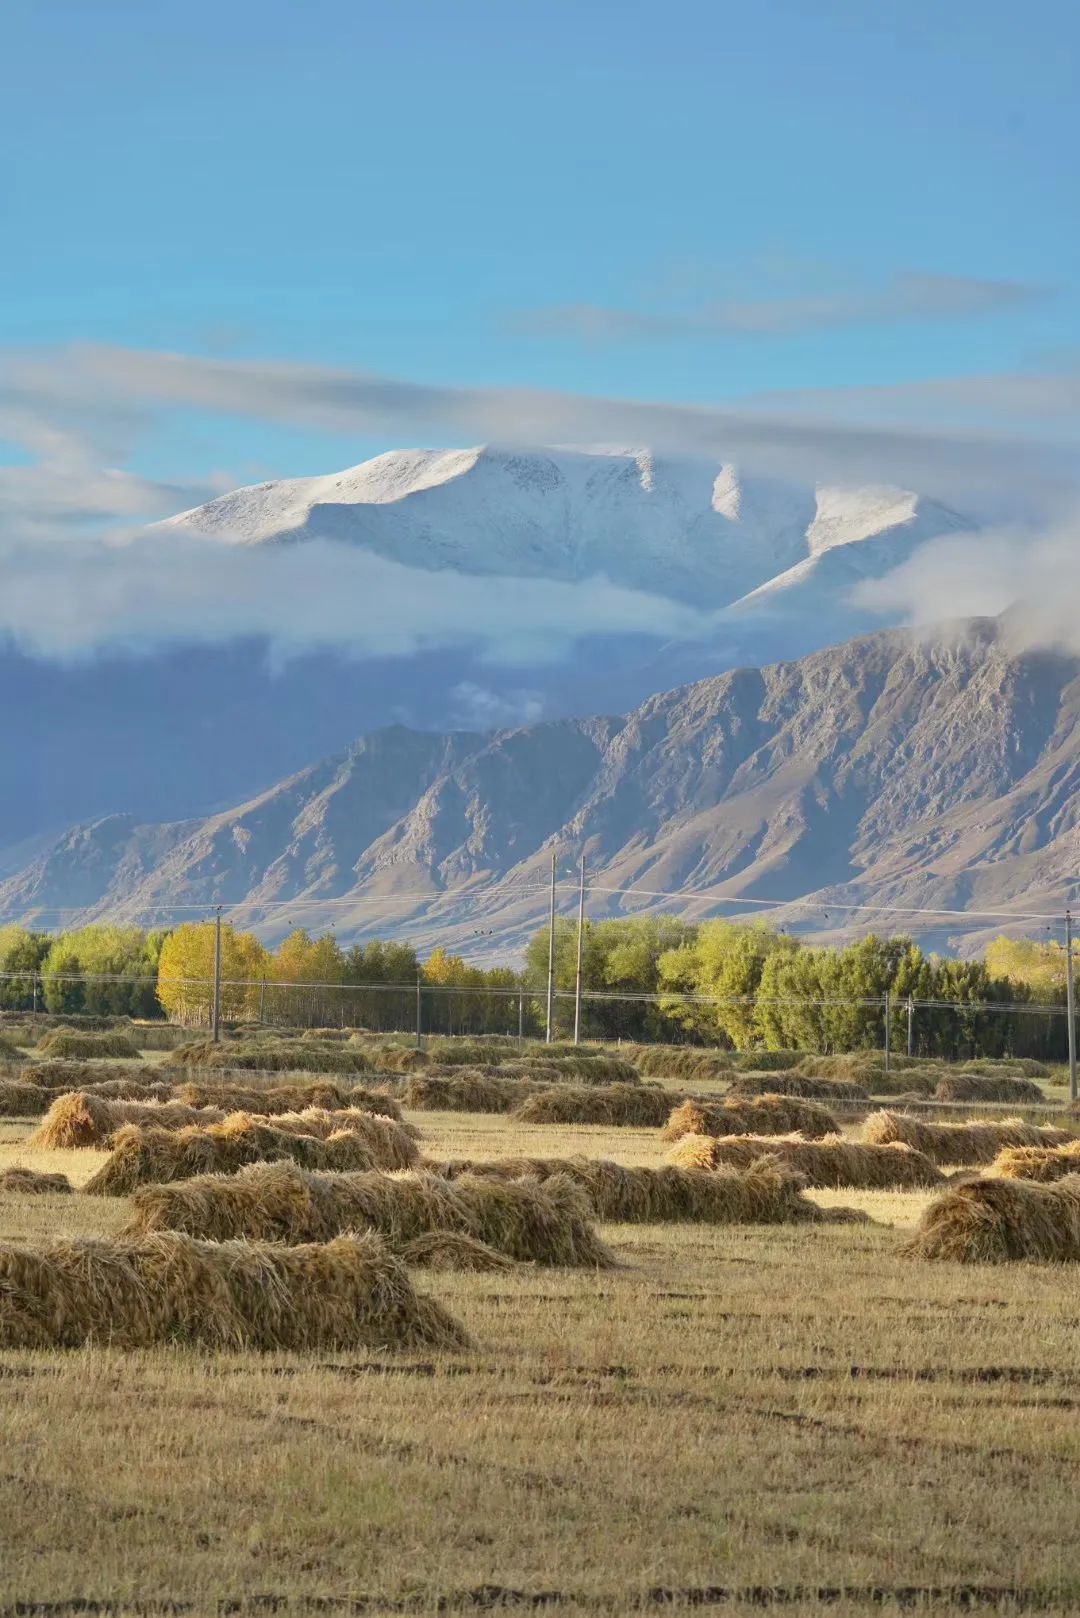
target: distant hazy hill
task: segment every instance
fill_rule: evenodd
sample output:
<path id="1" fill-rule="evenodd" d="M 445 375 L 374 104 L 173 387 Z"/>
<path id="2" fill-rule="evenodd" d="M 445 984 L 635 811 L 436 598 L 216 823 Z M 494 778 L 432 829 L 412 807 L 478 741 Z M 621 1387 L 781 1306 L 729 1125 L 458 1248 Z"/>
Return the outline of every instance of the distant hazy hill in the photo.
<path id="1" fill-rule="evenodd" d="M 384 729 L 224 814 L 160 826 L 117 815 L 67 833 L 0 886 L 0 916 L 31 916 L 38 905 L 78 904 L 91 916 L 121 903 L 152 915 L 167 903 L 222 903 L 303 897 L 320 903 L 271 927 L 336 925 L 341 935 L 374 928 L 496 952 L 517 943 L 544 913 L 542 884 L 553 845 L 569 870 L 582 850 L 598 884 L 663 890 L 724 884 L 731 894 L 780 902 L 812 894 L 826 907 L 848 901 L 969 908 L 1059 910 L 1080 869 L 1080 660 L 1011 650 L 1002 625 L 985 619 L 920 642 L 899 631 L 878 634 L 786 664 L 740 670 L 655 696 L 624 717 L 546 722 L 489 735 Z M 961 920 L 930 929 L 938 936 L 1001 930 Z M 849 918 L 821 914 L 809 919 L 826 932 Z"/>

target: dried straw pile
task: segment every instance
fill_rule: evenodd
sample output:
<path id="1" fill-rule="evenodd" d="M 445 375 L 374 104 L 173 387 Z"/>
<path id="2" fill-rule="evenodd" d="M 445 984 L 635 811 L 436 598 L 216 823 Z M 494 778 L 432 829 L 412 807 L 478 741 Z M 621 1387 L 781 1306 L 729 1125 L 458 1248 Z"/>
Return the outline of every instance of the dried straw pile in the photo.
<path id="1" fill-rule="evenodd" d="M 127 1196 L 140 1185 L 172 1182 L 206 1174 L 231 1174 L 252 1163 L 289 1160 L 311 1170 L 347 1171 L 370 1170 L 377 1166 L 369 1147 L 356 1134 L 343 1132 L 324 1138 L 277 1129 L 245 1114 L 233 1114 L 220 1124 L 174 1130 L 128 1124 L 114 1136 L 112 1154 L 98 1172 L 85 1184 L 84 1191 L 92 1195 Z"/>
<path id="2" fill-rule="evenodd" d="M 50 1241 L 35 1247 L 0 1245 L 0 1347 L 7 1349 L 75 1348 L 94 1343 L 136 1349 L 164 1343 L 193 1344 L 215 1349 L 310 1350 L 376 1348 L 456 1349 L 467 1345 L 464 1329 L 434 1300 L 415 1292 L 404 1264 L 375 1236 L 341 1236 L 325 1244 L 283 1247 L 236 1242 L 218 1245 L 175 1234 L 157 1234 L 135 1239 L 82 1238 Z"/>
<path id="3" fill-rule="evenodd" d="M 12 1166 L 0 1172 L 0 1194 L 7 1193 L 33 1194 L 37 1195 L 72 1194 L 73 1188 L 67 1177 L 60 1173 L 42 1172 L 19 1166 Z"/>
<path id="4" fill-rule="evenodd" d="M 100 1058 L 138 1058 L 140 1054 L 139 1048 L 130 1035 L 121 1031 L 101 1032 L 81 1032 L 63 1028 L 58 1028 L 47 1034 L 37 1047 L 40 1053 L 45 1056 L 81 1060 Z"/>
<path id="5" fill-rule="evenodd" d="M 869 1099 L 869 1093 L 862 1085 L 850 1079 L 819 1077 L 793 1069 L 786 1072 L 769 1074 L 741 1074 L 736 1076 L 727 1093 L 733 1097 L 750 1097 L 768 1094 L 783 1095 L 815 1099 L 830 1099 L 865 1104 Z"/>
<path id="6" fill-rule="evenodd" d="M 541 1086 L 531 1081 L 480 1073 L 476 1070 L 463 1069 L 449 1074 L 415 1073 L 408 1080 L 402 1096 L 404 1107 L 414 1110 L 489 1113 L 509 1113 L 526 1097 L 547 1086 Z"/>
<path id="7" fill-rule="evenodd" d="M 935 1099 L 945 1101 L 996 1103 L 1019 1105 L 1045 1103 L 1046 1098 L 1040 1086 L 1032 1079 L 998 1074 L 994 1075 L 965 1072 L 956 1072 L 944 1076 L 938 1084 L 934 1093 Z"/>
<path id="8" fill-rule="evenodd" d="M 102 1146 L 109 1144 L 119 1129 L 128 1124 L 150 1125 L 169 1130 L 221 1122 L 227 1114 L 219 1110 L 192 1108 L 177 1102 L 133 1102 L 104 1098 L 80 1090 L 60 1096 L 52 1104 L 38 1128 L 25 1144 L 32 1149 L 52 1149 Z"/>
<path id="9" fill-rule="evenodd" d="M 174 1098 L 189 1106 L 199 1107 L 210 1106 L 230 1111 L 247 1111 L 264 1115 L 302 1110 L 308 1107 L 331 1109 L 347 1106 L 348 1087 L 326 1080 L 261 1086 L 211 1081 L 191 1081 L 176 1085 L 172 1092 Z"/>
<path id="10" fill-rule="evenodd" d="M 982 1120 L 965 1123 L 936 1123 L 889 1111 L 880 1111 L 867 1119 L 863 1128 L 863 1139 L 869 1143 L 885 1144 L 900 1140 L 923 1153 L 936 1164 L 965 1165 L 991 1164 L 1003 1148 L 1015 1146 L 1056 1146 L 1066 1144 L 1077 1138 L 1063 1129 L 1026 1124 L 1021 1119 Z"/>
<path id="11" fill-rule="evenodd" d="M 900 1142 L 881 1145 L 852 1142 L 838 1136 L 809 1141 L 797 1136 L 765 1137 L 744 1135 L 720 1138 L 698 1135 L 683 1136 L 668 1153 L 668 1161 L 686 1168 L 711 1169 L 726 1167 L 744 1168 L 764 1157 L 773 1157 L 802 1176 L 807 1184 L 815 1188 L 888 1190 L 923 1188 L 942 1184 L 945 1178 L 928 1156 Z"/>
<path id="12" fill-rule="evenodd" d="M 56 1092 L 38 1087 L 33 1084 L 16 1080 L 0 1079 L 0 1118 L 26 1118 L 43 1116 L 56 1098 Z"/>
<path id="13" fill-rule="evenodd" d="M 104 1086 L 109 1084 L 118 1095 L 124 1085 L 130 1087 L 130 1099 L 139 1099 L 139 1092 L 149 1089 L 168 1090 L 168 1076 L 154 1064 L 134 1064 L 111 1061 L 89 1062 L 57 1058 L 42 1060 L 35 1060 L 21 1072 L 20 1077 L 37 1085 L 65 1090 L 92 1088 L 106 1094 Z"/>
<path id="14" fill-rule="evenodd" d="M 395 1247 L 436 1229 L 471 1236 L 516 1259 L 548 1265 L 610 1267 L 615 1261 L 591 1227 L 589 1204 L 569 1178 L 557 1175 L 544 1184 L 530 1179 L 510 1182 L 468 1176 L 452 1184 L 430 1173 L 393 1179 L 381 1173 L 315 1175 L 286 1162 L 252 1166 L 233 1176 L 206 1176 L 171 1185 L 142 1187 L 132 1196 L 130 1231 L 137 1233 L 170 1228 L 215 1239 L 323 1241 L 344 1230 L 375 1229 Z"/>
<path id="15" fill-rule="evenodd" d="M 627 1061 L 608 1056 L 578 1057 L 555 1056 L 551 1057 L 532 1056 L 520 1058 L 515 1057 L 480 1069 L 485 1074 L 551 1083 L 574 1082 L 581 1086 L 620 1083 L 639 1084 L 640 1078 L 637 1068 Z"/>
<path id="16" fill-rule="evenodd" d="M 667 1118 L 675 1098 L 672 1093 L 644 1084 L 583 1087 L 559 1084 L 527 1096 L 513 1111 L 512 1116 L 516 1121 L 534 1124 L 567 1124 L 656 1127 Z"/>
<path id="17" fill-rule="evenodd" d="M 417 1165 L 420 1155 L 416 1144 L 417 1132 L 414 1127 L 389 1117 L 383 1117 L 358 1109 L 327 1111 L 313 1108 L 294 1114 L 275 1114 L 271 1121 L 274 1128 L 325 1139 L 341 1133 L 349 1133 L 363 1141 L 373 1158 L 373 1166 L 389 1171 L 407 1170 Z"/>
<path id="18" fill-rule="evenodd" d="M 687 1134 L 713 1135 L 719 1137 L 740 1134 L 763 1135 L 800 1133 L 812 1139 L 838 1133 L 838 1124 L 832 1114 L 816 1102 L 774 1094 L 768 1094 L 752 1099 L 735 1099 L 713 1102 L 691 1099 L 684 1102 L 672 1111 L 662 1131 L 662 1139 L 674 1141 Z"/>
<path id="19" fill-rule="evenodd" d="M 639 1074 L 646 1077 L 701 1081 L 727 1080 L 735 1070 L 732 1053 L 681 1046 L 661 1045 L 655 1046 L 637 1045 L 621 1047 L 621 1054 L 634 1064 Z"/>
<path id="20" fill-rule="evenodd" d="M 434 1037 L 427 1042 L 426 1053 L 430 1061 L 445 1066 L 482 1066 L 499 1063 L 504 1056 L 519 1051 L 518 1043 L 508 1038 L 476 1039 L 445 1037 Z"/>
<path id="21" fill-rule="evenodd" d="M 694 1166 L 629 1167 L 610 1161 L 577 1157 L 567 1159 L 519 1158 L 475 1163 L 451 1162 L 438 1165 L 437 1173 L 453 1182 L 468 1174 L 510 1180 L 531 1176 L 543 1182 L 558 1174 L 571 1177 L 587 1196 L 594 1215 L 602 1221 L 644 1223 L 683 1222 L 731 1224 L 818 1221 L 823 1211 L 800 1194 L 805 1180 L 780 1162 L 758 1158 L 744 1166 L 707 1173 Z"/>
<path id="22" fill-rule="evenodd" d="M 1049 1186 L 1021 1179 L 985 1178 L 952 1188 L 926 1208 L 915 1233 L 902 1250 L 909 1257 L 983 1263 L 1014 1261 L 1073 1262 L 1080 1260 L 1080 1176 L 1071 1175 Z"/>
<path id="23" fill-rule="evenodd" d="M 1000 1152 L 993 1164 L 994 1171 L 1002 1177 L 1044 1182 L 1054 1181 L 1074 1173 L 1080 1173 L 1080 1138 L 1065 1145 L 1054 1147 L 1023 1147 L 1007 1148 Z"/>
<path id="24" fill-rule="evenodd" d="M 433 1231 L 414 1238 L 400 1246 L 399 1256 L 408 1267 L 419 1267 L 442 1273 L 456 1271 L 464 1271 L 480 1273 L 513 1270 L 517 1268 L 517 1261 L 485 1243 L 463 1234 L 446 1231 Z"/>
<path id="25" fill-rule="evenodd" d="M 364 1075 L 376 1070 L 372 1059 L 361 1046 L 321 1045 L 313 1041 L 283 1041 L 267 1038 L 216 1043 L 206 1040 L 179 1046 L 168 1059 L 170 1064 L 198 1068 L 231 1068 L 249 1071 L 272 1072 L 308 1072 Z"/>
<path id="26" fill-rule="evenodd" d="M 10 1038 L 0 1035 L 0 1062 L 11 1067 L 22 1063 L 27 1060 L 23 1052 L 18 1049 L 16 1043 Z"/>

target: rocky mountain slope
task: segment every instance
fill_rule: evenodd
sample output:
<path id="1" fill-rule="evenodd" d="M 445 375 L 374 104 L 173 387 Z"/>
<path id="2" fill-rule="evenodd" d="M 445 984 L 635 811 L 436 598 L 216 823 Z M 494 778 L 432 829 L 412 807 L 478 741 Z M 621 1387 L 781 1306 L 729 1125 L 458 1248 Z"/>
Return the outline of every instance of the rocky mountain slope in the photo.
<path id="1" fill-rule="evenodd" d="M 579 853 L 585 853 L 592 881 L 591 915 L 644 906 L 703 915 L 708 909 L 647 895 L 689 889 L 717 890 L 803 927 L 831 933 L 851 925 L 843 904 L 1058 913 L 1077 892 L 1080 844 L 1080 659 L 1013 650 L 1007 622 L 982 620 L 916 639 L 903 632 L 881 633 L 789 663 L 735 671 L 658 695 L 623 717 L 545 722 L 488 735 L 384 729 L 224 814 L 153 826 L 119 814 L 68 832 L 0 885 L 0 917 L 31 918 L 53 905 L 80 906 L 87 917 L 121 910 L 144 919 L 168 917 L 171 904 L 223 904 L 271 937 L 299 924 L 337 927 L 339 935 L 396 932 L 485 954 L 506 953 L 543 917 L 551 849 L 569 881 Z M 932 941 L 993 934 L 1004 922 L 956 917 L 908 924 Z M 906 918 L 882 915 L 877 925 L 903 926 Z M 611 888 L 645 890 L 621 898 Z"/>

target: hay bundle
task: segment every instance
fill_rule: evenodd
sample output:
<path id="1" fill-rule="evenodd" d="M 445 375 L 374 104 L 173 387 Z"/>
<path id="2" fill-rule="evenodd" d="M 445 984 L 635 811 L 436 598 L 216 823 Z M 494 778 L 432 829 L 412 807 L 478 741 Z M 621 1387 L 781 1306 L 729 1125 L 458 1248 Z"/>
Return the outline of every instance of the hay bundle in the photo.
<path id="1" fill-rule="evenodd" d="M 519 1049 L 517 1042 L 507 1038 L 474 1039 L 447 1037 L 436 1037 L 428 1040 L 426 1050 L 429 1060 L 443 1066 L 481 1066 L 498 1063 L 503 1054 Z"/>
<path id="2" fill-rule="evenodd" d="M 800 1133 L 812 1139 L 838 1133 L 838 1122 L 824 1107 L 812 1101 L 774 1094 L 767 1094 L 755 1098 L 735 1099 L 713 1102 L 690 1099 L 672 1111 L 662 1131 L 662 1139 L 674 1141 L 687 1134 L 711 1135 L 720 1137 L 738 1134 L 761 1135 Z"/>
<path id="3" fill-rule="evenodd" d="M 713 1169 L 724 1167 L 744 1168 L 764 1157 L 772 1157 L 801 1175 L 810 1187 L 834 1189 L 915 1189 L 943 1184 L 944 1176 L 926 1155 L 899 1141 L 882 1145 L 852 1142 L 837 1135 L 810 1141 L 796 1136 L 738 1136 L 718 1138 L 699 1135 L 684 1135 L 668 1153 L 668 1161 L 686 1168 Z"/>
<path id="4" fill-rule="evenodd" d="M 33 1084 L 14 1080 L 0 1079 L 0 1118 L 25 1118 L 36 1117 L 44 1115 L 55 1099 L 55 1092 L 41 1088 Z"/>
<path id="5" fill-rule="evenodd" d="M 510 1182 L 468 1176 L 452 1184 L 430 1173 L 392 1179 L 381 1173 L 315 1175 L 280 1162 L 243 1169 L 234 1176 L 206 1176 L 174 1184 L 143 1186 L 131 1198 L 131 1232 L 176 1229 L 217 1239 L 237 1238 L 293 1242 L 326 1240 L 342 1230 L 373 1228 L 395 1247 L 436 1229 L 468 1235 L 516 1259 L 548 1265 L 610 1267 L 615 1261 L 591 1227 L 588 1203 L 570 1179 L 559 1175 L 542 1185 L 533 1179 Z"/>
<path id="6" fill-rule="evenodd" d="M 377 1166 L 369 1146 L 355 1134 L 342 1132 L 323 1138 L 278 1129 L 245 1114 L 232 1114 L 220 1124 L 174 1130 L 128 1124 L 114 1135 L 111 1157 L 83 1188 L 88 1194 L 120 1196 L 131 1194 L 139 1185 L 183 1180 L 202 1174 L 232 1174 L 251 1163 L 288 1159 L 312 1170 L 350 1171 L 371 1169 Z"/>
<path id="7" fill-rule="evenodd" d="M 172 1090 L 173 1097 L 186 1105 L 194 1107 L 216 1107 L 227 1111 L 244 1111 L 266 1115 L 303 1110 L 308 1107 L 334 1109 L 346 1106 L 347 1088 L 326 1080 L 316 1080 L 311 1082 L 264 1086 L 208 1081 L 192 1081 L 176 1085 Z"/>
<path id="8" fill-rule="evenodd" d="M 444 1075 L 427 1073 L 411 1075 L 401 1096 L 405 1107 L 412 1110 L 490 1113 L 508 1113 L 526 1097 L 547 1086 L 539 1086 L 531 1081 L 486 1075 L 473 1070 L 464 1070 Z"/>
<path id="9" fill-rule="evenodd" d="M 751 1073 L 737 1075 L 729 1088 L 728 1095 L 732 1097 L 752 1097 L 769 1094 L 864 1103 L 869 1100 L 869 1092 L 853 1079 L 821 1077 L 793 1069 L 785 1072 L 766 1074 Z"/>
<path id="10" fill-rule="evenodd" d="M 462 1327 L 435 1301 L 415 1292 L 404 1264 L 375 1236 L 340 1236 L 326 1244 L 286 1248 L 240 1243 L 213 1244 L 170 1233 L 132 1239 L 82 1238 L 50 1241 L 37 1247 L 0 1245 L 0 1347 L 19 1349 L 82 1347 L 93 1343 L 136 1349 L 164 1343 L 194 1344 L 216 1349 L 292 1350 L 378 1348 L 460 1349 L 468 1342 Z"/>
<path id="11" fill-rule="evenodd" d="M 198 1068 L 229 1068 L 261 1072 L 288 1071 L 363 1075 L 374 1071 L 373 1061 L 361 1047 L 334 1045 L 298 1040 L 290 1042 L 268 1038 L 215 1042 L 208 1040 L 189 1043 L 176 1048 L 167 1059 L 170 1064 Z"/>
<path id="12" fill-rule="evenodd" d="M 381 1117 L 363 1110 L 349 1109 L 330 1111 L 311 1108 L 295 1114 L 277 1114 L 272 1119 L 273 1128 L 325 1139 L 344 1133 L 352 1134 L 364 1143 L 372 1158 L 372 1166 L 388 1171 L 406 1170 L 416 1166 L 420 1156 L 414 1128 L 389 1117 Z"/>
<path id="13" fill-rule="evenodd" d="M 1054 1181 L 1073 1173 L 1080 1173 L 1080 1138 L 1067 1144 L 1055 1147 L 1017 1147 L 1003 1149 L 994 1161 L 993 1168 L 999 1176 L 1043 1182 Z"/>
<path id="14" fill-rule="evenodd" d="M 517 1268 L 515 1260 L 485 1243 L 463 1234 L 444 1231 L 434 1231 L 416 1237 L 402 1245 L 398 1255 L 407 1266 L 423 1268 L 441 1273 L 463 1271 L 480 1273 L 512 1270 Z"/>
<path id="15" fill-rule="evenodd" d="M 111 1061 L 89 1062 L 60 1058 L 35 1060 L 19 1074 L 26 1081 L 57 1090 L 96 1089 L 104 1093 L 103 1086 L 130 1086 L 133 1100 L 137 1098 L 137 1091 L 150 1087 L 167 1090 L 168 1081 L 161 1069 L 151 1064 L 136 1064 Z"/>
<path id="16" fill-rule="evenodd" d="M 996 1074 L 983 1074 L 972 1072 L 959 1072 L 946 1075 L 939 1082 L 934 1093 L 935 1099 L 945 1101 L 1018 1104 L 1044 1103 L 1046 1098 L 1040 1086 L 1033 1079 Z"/>
<path id="17" fill-rule="evenodd" d="M 640 1074 L 630 1062 L 608 1056 L 577 1057 L 553 1056 L 510 1057 L 496 1064 L 479 1065 L 474 1070 L 488 1076 L 503 1077 L 552 1083 L 576 1082 L 579 1086 L 617 1083 L 640 1084 Z"/>
<path id="18" fill-rule="evenodd" d="M 4 1035 L 0 1035 L 0 1062 L 9 1066 L 16 1066 L 27 1060 L 23 1052 L 18 1049 L 14 1040 Z"/>
<path id="19" fill-rule="evenodd" d="M 1080 1259 L 1080 1175 L 1071 1175 L 1052 1184 L 1039 1184 L 1023 1179 L 983 1178 L 952 1188 L 926 1208 L 916 1232 L 901 1250 L 909 1257 L 987 1263 L 1025 1260 L 1043 1262 L 1074 1262 Z"/>
<path id="20" fill-rule="evenodd" d="M 448 1162 L 434 1166 L 437 1173 L 453 1182 L 467 1175 L 513 1180 L 531 1176 L 544 1182 L 554 1175 L 570 1176 L 585 1194 L 596 1217 L 606 1222 L 659 1223 L 667 1222 L 736 1223 L 783 1223 L 821 1219 L 822 1211 L 800 1193 L 803 1178 L 775 1160 L 763 1164 L 760 1157 L 729 1173 L 702 1172 L 696 1165 L 671 1164 L 659 1167 L 634 1167 L 579 1156 L 566 1159 L 519 1158 L 480 1162 Z"/>
<path id="21" fill-rule="evenodd" d="M 42 1055 L 52 1057 L 85 1060 L 97 1058 L 139 1058 L 140 1051 L 130 1034 L 118 1031 L 102 1032 L 86 1032 L 59 1028 L 53 1030 L 40 1041 L 37 1048 Z"/>
<path id="22" fill-rule="evenodd" d="M 17 1165 L 0 1171 L 0 1193 L 12 1193 L 46 1195 L 72 1193 L 73 1188 L 67 1177 L 60 1173 L 39 1172 Z"/>
<path id="23" fill-rule="evenodd" d="M 923 1153 L 936 1164 L 965 1165 L 991 1164 L 1003 1148 L 1017 1146 L 1057 1146 L 1067 1144 L 1077 1137 L 1064 1130 L 1047 1126 L 1030 1125 L 1017 1118 L 1002 1120 L 980 1120 L 969 1123 L 944 1123 L 926 1122 L 905 1114 L 881 1111 L 868 1118 L 863 1128 L 863 1141 L 880 1144 L 901 1141 Z"/>
<path id="24" fill-rule="evenodd" d="M 194 1125 L 205 1125 L 223 1121 L 226 1113 L 211 1108 L 197 1109 L 175 1102 L 135 1102 L 109 1099 L 80 1091 L 62 1095 L 53 1102 L 38 1128 L 26 1142 L 27 1147 L 33 1149 L 52 1149 L 102 1146 L 109 1144 L 118 1130 L 128 1124 L 152 1125 L 162 1129 L 177 1130 Z"/>
<path id="25" fill-rule="evenodd" d="M 752 1049 L 733 1053 L 733 1064 L 738 1071 L 778 1072 L 790 1070 L 805 1060 L 806 1052 L 788 1049 L 772 1050 Z"/>
<path id="26" fill-rule="evenodd" d="M 656 1127 L 669 1115 L 674 1098 L 673 1093 L 645 1084 L 630 1085 L 614 1084 L 609 1086 L 583 1087 L 564 1085 L 552 1086 L 527 1097 L 513 1110 L 512 1116 L 516 1121 L 534 1124 L 588 1124 L 620 1126 Z"/>
<path id="27" fill-rule="evenodd" d="M 652 1046 L 636 1045 L 620 1047 L 620 1054 L 633 1063 L 639 1074 L 644 1077 L 702 1081 L 723 1080 L 729 1078 L 734 1070 L 734 1055 L 730 1052 L 666 1045 Z"/>

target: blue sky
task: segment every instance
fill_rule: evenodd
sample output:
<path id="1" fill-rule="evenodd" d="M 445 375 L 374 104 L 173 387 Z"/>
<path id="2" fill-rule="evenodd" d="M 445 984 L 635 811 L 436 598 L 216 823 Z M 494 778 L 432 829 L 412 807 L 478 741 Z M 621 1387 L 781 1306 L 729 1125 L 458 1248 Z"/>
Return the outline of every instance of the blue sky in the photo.
<path id="1" fill-rule="evenodd" d="M 1059 369 L 1080 354 L 1077 61 L 1080 15 L 1068 2 L 760 0 L 752 6 L 677 0 L 662 5 L 325 0 L 7 0 L 0 57 L 0 221 L 0 352 L 86 343 L 362 370 L 446 385 L 508 385 L 708 404 L 781 390 L 815 390 Z M 243 477 L 328 470 L 394 441 L 375 426 L 334 432 L 305 420 L 261 421 L 188 405 L 130 447 L 127 464 L 156 478 Z"/>

